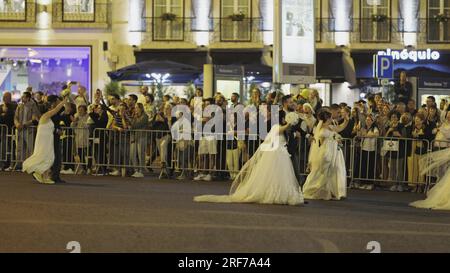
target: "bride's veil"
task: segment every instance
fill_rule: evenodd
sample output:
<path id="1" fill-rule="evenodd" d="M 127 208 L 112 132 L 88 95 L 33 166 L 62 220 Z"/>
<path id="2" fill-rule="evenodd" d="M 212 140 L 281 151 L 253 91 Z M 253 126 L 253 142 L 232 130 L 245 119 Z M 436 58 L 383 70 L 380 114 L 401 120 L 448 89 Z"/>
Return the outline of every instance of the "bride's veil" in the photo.
<path id="1" fill-rule="evenodd" d="M 264 141 L 259 147 L 255 153 L 244 165 L 232 184 L 230 191 L 230 195 L 234 193 L 238 188 L 246 182 L 251 175 L 261 158 L 263 152 L 270 151 L 276 149 L 280 143 L 279 131 L 280 125 L 274 125 L 271 130 L 266 137 Z"/>
<path id="2" fill-rule="evenodd" d="M 319 134 L 321 129 L 323 125 L 323 121 L 319 121 L 318 125 L 316 127 L 313 132 L 314 136 L 314 140 L 312 144 L 311 145 L 309 156 L 309 163 L 311 164 L 311 168 L 316 168 L 321 159 L 320 158 L 319 151 L 320 147 L 319 143 L 320 139 Z"/>
<path id="3" fill-rule="evenodd" d="M 437 177 L 439 177 L 443 175 L 443 174 L 439 172 L 443 170 L 440 167 L 450 163 L 450 148 L 449 148 L 435 152 L 428 154 L 422 158 L 419 162 L 419 166 L 422 166 L 421 174 L 424 175 L 428 175 L 431 173 L 435 175 Z"/>

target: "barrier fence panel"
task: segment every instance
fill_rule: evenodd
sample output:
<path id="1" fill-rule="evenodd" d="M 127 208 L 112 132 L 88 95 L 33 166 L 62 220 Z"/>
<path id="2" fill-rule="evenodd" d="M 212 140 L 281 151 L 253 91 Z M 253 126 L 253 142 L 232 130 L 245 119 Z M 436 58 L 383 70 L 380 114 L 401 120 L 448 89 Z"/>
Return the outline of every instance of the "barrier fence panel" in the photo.
<path id="1" fill-rule="evenodd" d="M 36 126 L 27 126 L 29 127 L 17 128 L 13 128 L 13 134 L 10 139 L 11 141 L 10 148 L 11 146 L 11 164 L 12 170 L 20 170 L 22 167 L 22 163 L 29 157 L 33 154 L 35 138 L 36 138 L 37 128 Z"/>
<path id="2" fill-rule="evenodd" d="M 212 134 L 212 135 L 197 137 L 191 136 L 190 140 L 185 139 L 173 140 L 172 142 L 174 154 L 173 159 L 175 170 L 181 173 L 180 178 L 186 178 L 186 176 L 193 176 L 196 172 L 196 177 L 209 175 L 224 178 L 229 178 L 233 179 L 239 172 L 242 167 L 253 155 L 258 149 L 262 142 L 258 135 L 247 135 L 241 138 L 234 136 L 231 141 L 226 134 Z"/>
<path id="3" fill-rule="evenodd" d="M 433 151 L 437 151 L 444 150 L 448 148 L 450 148 L 450 140 L 433 140 L 431 146 Z"/>
<path id="4" fill-rule="evenodd" d="M 9 131 L 7 126 L 2 124 L 1 126 L 0 124 L 0 162 L 2 169 L 5 163 L 6 164 L 8 160 L 8 156 L 9 144 L 10 143 L 9 138 Z"/>
<path id="5" fill-rule="evenodd" d="M 190 140 L 173 140 L 170 131 L 141 130 L 128 130 L 120 131 L 109 129 L 67 128 L 62 128 L 60 139 L 63 170 L 79 173 L 95 168 L 95 173 L 104 174 L 111 171 L 117 175 L 122 174 L 143 173 L 147 170 L 159 169 L 160 177 L 170 177 L 176 173 L 180 174 L 180 178 L 196 176 L 197 180 L 209 175 L 217 177 L 234 179 L 246 162 L 253 156 L 263 141 L 258 135 L 246 135 L 242 138 L 234 137 L 229 139 L 226 134 L 204 136 L 194 141 L 194 134 Z M 406 189 L 411 188 L 415 191 L 426 191 L 437 179 L 440 175 L 433 173 L 422 175 L 423 166 L 419 163 L 429 152 L 450 148 L 450 141 L 430 141 L 423 139 L 384 137 L 371 138 L 367 137 L 356 137 L 352 139 L 341 139 L 339 147 L 342 151 L 346 164 L 347 176 L 354 184 Z M 23 161 L 33 153 L 37 127 L 31 127 L 9 130 L 6 126 L 0 125 L 0 164 L 10 163 L 13 169 L 20 169 Z M 305 178 L 309 171 L 309 154 L 312 138 L 300 137 L 294 162 L 298 173 Z M 443 167 L 441 171 L 445 171 L 450 165 Z"/>
<path id="6" fill-rule="evenodd" d="M 355 137 L 354 142 L 353 163 L 354 161 L 353 179 L 356 185 L 381 186 L 388 186 L 393 190 L 403 190 L 411 187 L 415 191 L 424 191 L 429 179 L 428 175 L 424 176 L 420 174 L 423 167 L 419 163 L 422 158 L 430 151 L 430 141 L 423 139 L 400 138 L 392 137 Z"/>
<path id="7" fill-rule="evenodd" d="M 143 173 L 146 168 L 152 169 L 155 168 L 164 169 L 170 173 L 172 166 L 172 148 L 170 131 L 129 130 L 119 131 L 111 129 L 95 129 L 93 133 L 92 144 L 92 154 L 93 164 L 96 168 L 96 173 L 102 174 L 106 174 L 107 170 L 112 170 L 113 172 L 122 171 L 122 176 L 126 172 L 131 173 L 138 172 Z"/>
<path id="8" fill-rule="evenodd" d="M 82 128 L 62 127 L 60 137 L 62 168 L 61 173 L 85 173 L 91 165 L 88 164 L 92 161 L 89 151 L 90 143 L 89 132 L 89 128 Z"/>

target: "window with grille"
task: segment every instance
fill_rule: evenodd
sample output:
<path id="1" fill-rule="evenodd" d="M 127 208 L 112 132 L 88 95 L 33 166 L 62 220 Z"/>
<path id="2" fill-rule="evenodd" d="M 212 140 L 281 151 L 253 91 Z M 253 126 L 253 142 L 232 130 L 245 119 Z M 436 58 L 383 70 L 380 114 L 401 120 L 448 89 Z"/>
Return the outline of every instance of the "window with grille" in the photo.
<path id="1" fill-rule="evenodd" d="M 391 0 L 361 0 L 360 5 L 361 9 L 360 14 L 360 42 L 390 42 L 391 26 Z"/>
<path id="2" fill-rule="evenodd" d="M 428 17 L 427 21 L 428 43 L 437 43 L 450 42 L 450 0 L 428 0 Z"/>
<path id="3" fill-rule="evenodd" d="M 0 0 L 0 21 L 26 21 L 26 14 L 27 4 L 26 0 Z"/>
<path id="4" fill-rule="evenodd" d="M 153 40 L 158 41 L 168 41 L 166 40 L 175 41 L 184 41 L 184 0 L 153 0 Z"/>
<path id="5" fill-rule="evenodd" d="M 252 37 L 252 27 L 253 27 L 251 7 L 251 0 L 221 0 L 221 17 L 220 21 L 221 27 L 221 41 L 243 41 L 250 42 Z"/>

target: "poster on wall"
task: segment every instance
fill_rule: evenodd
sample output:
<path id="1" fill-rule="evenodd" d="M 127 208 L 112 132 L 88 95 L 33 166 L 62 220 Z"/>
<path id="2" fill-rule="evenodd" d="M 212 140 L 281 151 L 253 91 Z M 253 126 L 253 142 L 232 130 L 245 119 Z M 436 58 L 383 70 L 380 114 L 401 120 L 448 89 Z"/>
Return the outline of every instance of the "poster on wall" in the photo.
<path id="1" fill-rule="evenodd" d="M 95 0 L 63 0 L 63 22 L 95 22 Z"/>
<path id="2" fill-rule="evenodd" d="M 274 77 L 278 83 L 304 84 L 315 83 L 316 70 L 315 67 L 316 58 L 315 39 L 315 0 L 277 0 L 275 3 L 275 29 L 274 33 L 275 37 L 274 52 Z"/>
<path id="3" fill-rule="evenodd" d="M 0 0 L 0 21 L 26 21 L 26 0 Z"/>

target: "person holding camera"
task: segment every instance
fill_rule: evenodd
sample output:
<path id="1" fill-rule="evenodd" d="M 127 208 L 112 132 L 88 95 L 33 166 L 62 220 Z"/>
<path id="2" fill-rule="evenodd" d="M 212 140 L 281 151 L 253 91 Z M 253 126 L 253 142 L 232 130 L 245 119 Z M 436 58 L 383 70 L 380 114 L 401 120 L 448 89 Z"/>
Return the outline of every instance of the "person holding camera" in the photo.
<path id="1" fill-rule="evenodd" d="M 93 139 L 94 154 L 93 159 L 88 161 L 88 173 L 92 166 L 92 161 L 95 160 L 96 164 L 99 166 L 96 172 L 95 176 L 102 176 L 107 174 L 105 165 L 107 162 L 106 150 L 107 140 L 106 136 L 105 131 L 99 131 L 102 129 L 106 129 L 107 128 L 109 117 L 108 119 L 107 109 L 108 109 L 106 105 L 102 104 L 103 105 L 94 105 L 90 108 L 89 117 L 92 123 L 90 126 L 90 135 Z M 94 130 L 99 128 L 100 130 Z M 91 151 L 91 149 L 88 150 Z"/>

